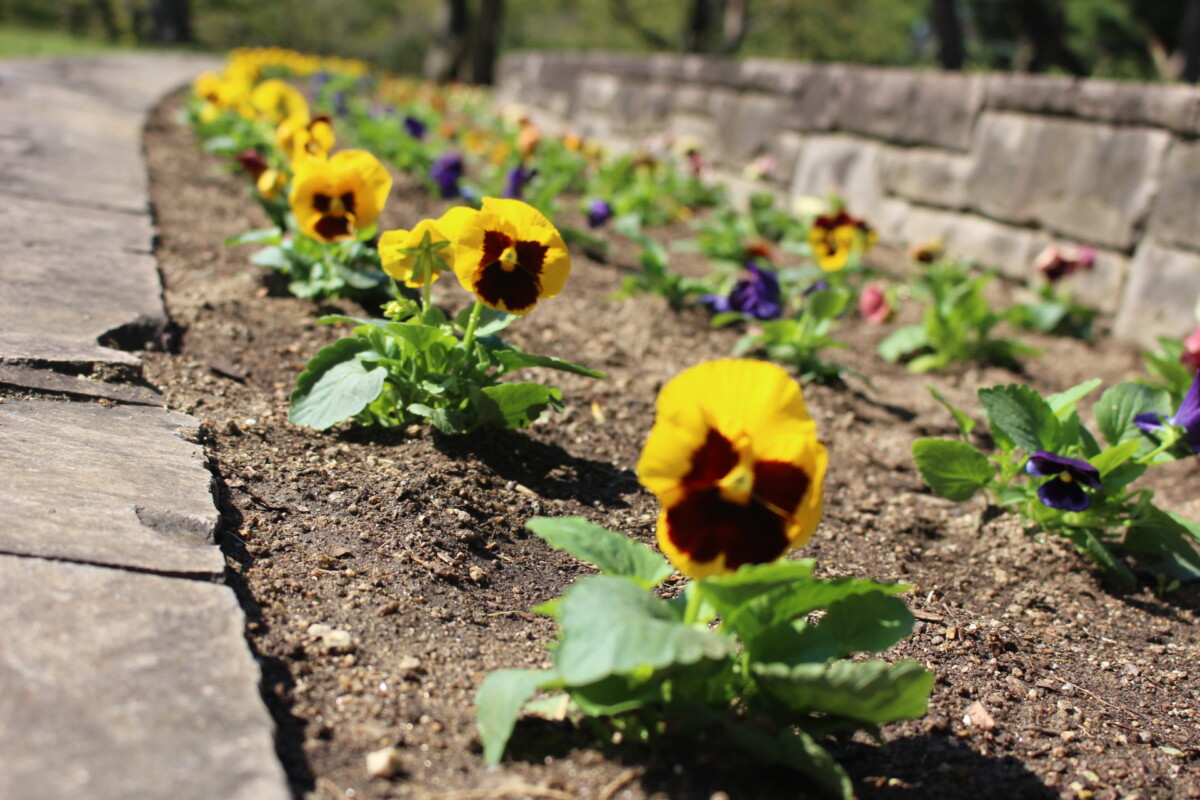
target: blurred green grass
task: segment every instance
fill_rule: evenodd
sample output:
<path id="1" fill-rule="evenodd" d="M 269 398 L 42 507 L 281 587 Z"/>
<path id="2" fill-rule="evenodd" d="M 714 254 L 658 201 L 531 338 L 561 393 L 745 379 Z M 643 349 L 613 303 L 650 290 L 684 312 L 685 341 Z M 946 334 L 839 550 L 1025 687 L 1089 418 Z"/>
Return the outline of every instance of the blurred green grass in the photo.
<path id="1" fill-rule="evenodd" d="M 65 33 L 10 25 L 0 25 L 0 60 L 6 60 L 22 58 L 71 56 L 110 52 L 127 48 L 98 39 L 75 37 Z"/>

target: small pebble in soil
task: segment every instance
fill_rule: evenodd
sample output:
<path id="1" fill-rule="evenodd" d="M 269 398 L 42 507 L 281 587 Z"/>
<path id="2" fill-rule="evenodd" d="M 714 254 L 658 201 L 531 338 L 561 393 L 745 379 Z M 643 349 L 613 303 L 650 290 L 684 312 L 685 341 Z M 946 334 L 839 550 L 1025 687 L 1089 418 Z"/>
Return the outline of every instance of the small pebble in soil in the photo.
<path id="1" fill-rule="evenodd" d="M 381 778 L 391 778 L 401 772 L 403 766 L 399 750 L 394 747 L 386 747 L 368 754 L 366 758 L 367 771 L 372 777 Z"/>
<path id="2" fill-rule="evenodd" d="M 310 638 L 319 640 L 324 652 L 331 654 L 346 654 L 353 653 L 356 648 L 352 635 L 347 631 L 322 624 L 312 624 L 307 629 L 307 634 Z"/>

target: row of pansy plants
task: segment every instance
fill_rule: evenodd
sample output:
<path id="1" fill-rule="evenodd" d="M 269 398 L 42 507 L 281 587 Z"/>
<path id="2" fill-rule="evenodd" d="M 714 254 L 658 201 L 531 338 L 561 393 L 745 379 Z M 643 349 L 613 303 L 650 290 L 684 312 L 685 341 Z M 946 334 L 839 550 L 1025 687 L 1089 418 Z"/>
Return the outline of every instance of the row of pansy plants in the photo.
<path id="1" fill-rule="evenodd" d="M 374 320 L 337 316 L 323 317 L 321 323 L 353 323 L 353 333 L 320 350 L 300 375 L 291 398 L 290 421 L 322 430 L 350 418 L 361 424 L 391 427 L 426 420 L 443 433 L 466 433 L 487 425 L 517 429 L 529 425 L 548 408 L 562 409 L 562 391 L 534 381 L 500 382 L 503 377 L 518 370 L 537 366 L 599 378 L 602 373 L 556 358 L 526 353 L 498 336 L 516 319 L 532 310 L 540 300 L 555 297 L 563 288 L 572 266 L 566 244 L 553 224 L 537 210 L 519 200 L 484 197 L 481 210 L 455 206 L 437 220 L 423 220 L 411 230 L 385 231 L 379 242 L 383 268 L 394 279 L 421 291 L 419 303 L 401 297 L 384 308 L 387 319 Z M 452 317 L 431 302 L 431 287 L 443 271 L 452 271 L 463 288 L 472 294 L 475 302 Z"/>
<path id="2" fill-rule="evenodd" d="M 487 762 L 500 761 L 521 713 L 561 720 L 593 720 L 604 737 L 646 742 L 705 733 L 727 741 L 764 763 L 790 766 L 805 775 L 811 787 L 845 799 L 854 796 L 849 777 L 822 744 L 824 737 L 924 715 L 934 676 L 918 662 L 861 658 L 888 648 L 910 633 L 914 618 L 898 595 L 911 587 L 852 578 L 816 578 L 814 561 L 783 558 L 787 551 L 808 541 L 821 519 L 827 456 L 798 385 L 783 369 L 768 362 L 732 359 L 699 364 L 668 381 L 658 397 L 655 422 L 636 468 L 640 481 L 662 504 L 657 525 L 658 544 L 670 563 L 643 543 L 576 518 L 535 518 L 527 526 L 548 543 L 599 569 L 600 574 L 579 578 L 558 598 L 533 609 L 554 619 L 558 629 L 549 670 L 503 669 L 487 676 L 477 694 L 478 722 Z M 677 569 L 689 579 L 680 593 L 666 598 L 661 585 Z"/>
<path id="3" fill-rule="evenodd" d="M 265 77 L 281 69 L 314 71 L 317 65 L 279 55 L 275 61 L 266 61 L 260 51 L 236 51 L 222 73 L 208 72 L 196 79 L 189 115 L 207 149 L 230 156 L 252 178 L 253 193 L 274 226 L 232 238 L 227 244 L 260 244 L 265 246 L 250 259 L 255 264 L 277 270 L 287 278 L 289 292 L 300 297 L 379 296 L 387 284 L 374 243 L 378 222 L 392 187 L 392 176 L 372 153 L 354 148 L 334 153 L 335 132 L 329 115 L 313 113 L 304 94 L 279 77 Z M 362 69 L 347 69 L 350 75 L 361 75 Z"/>
<path id="4" fill-rule="evenodd" d="M 1137 578 L 1122 556 L 1129 557 L 1138 568 L 1159 576 L 1160 585 L 1200 578 L 1200 525 L 1155 505 L 1153 491 L 1132 486 L 1151 468 L 1200 453 L 1200 372 L 1176 406 L 1166 390 L 1128 381 L 1106 389 L 1094 407 L 1095 432 L 1083 424 L 1076 405 L 1102 383 L 1096 379 L 1046 397 L 1025 385 L 1011 384 L 979 389 L 978 397 L 987 413 L 987 438 L 973 437 L 977 422 L 930 389 L 952 414 L 959 429 L 960 439 L 919 438 L 911 448 L 923 479 L 937 494 L 962 503 L 982 493 L 992 505 L 1020 514 L 1031 535 L 1049 534 L 1064 537 L 1117 581 L 1132 588 Z"/>

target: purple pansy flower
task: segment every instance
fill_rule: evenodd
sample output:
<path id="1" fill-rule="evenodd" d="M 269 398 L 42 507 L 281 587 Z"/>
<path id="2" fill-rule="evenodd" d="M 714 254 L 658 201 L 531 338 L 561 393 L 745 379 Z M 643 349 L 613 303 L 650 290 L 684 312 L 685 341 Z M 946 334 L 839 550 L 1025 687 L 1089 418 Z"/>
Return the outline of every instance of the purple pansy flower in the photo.
<path id="1" fill-rule="evenodd" d="M 613 210 L 610 204 L 604 200 L 600 199 L 595 199 L 588 205 L 587 214 L 587 220 L 590 228 L 598 228 L 604 225 L 613 215 Z"/>
<path id="2" fill-rule="evenodd" d="M 1056 455 L 1046 451 L 1037 451 L 1032 454 L 1025 468 L 1026 472 L 1033 476 L 1058 476 L 1038 487 L 1037 493 L 1040 500 L 1046 506 L 1060 510 L 1077 512 L 1086 510 L 1091 504 L 1090 498 L 1083 490 L 1082 486 L 1097 490 L 1102 488 L 1099 471 L 1085 460 Z"/>
<path id="3" fill-rule="evenodd" d="M 411 115 L 406 115 L 403 120 L 403 124 L 409 135 L 418 140 L 423 140 L 427 132 L 427 125 L 419 119 Z"/>
<path id="4" fill-rule="evenodd" d="M 1184 432 L 1183 437 L 1194 453 L 1200 453 L 1200 372 L 1194 379 L 1178 410 L 1174 416 L 1164 420 L 1159 414 L 1151 412 L 1137 415 L 1133 422 L 1144 431 L 1151 432 L 1162 430 L 1167 424 L 1183 428 Z"/>
<path id="5" fill-rule="evenodd" d="M 737 282 L 728 296 L 709 294 L 700 298 L 700 302 L 715 312 L 720 313 L 733 311 L 744 313 L 760 320 L 768 320 L 778 318 L 782 312 L 781 289 L 777 276 L 771 271 L 762 269 L 752 262 L 747 262 L 746 267 L 750 274 L 747 278 Z"/>
<path id="6" fill-rule="evenodd" d="M 455 152 L 451 152 L 442 156 L 433 162 L 430 168 L 430 177 L 439 187 L 443 199 L 451 199 L 460 196 L 460 189 L 458 183 L 463 174 L 463 160 L 461 154 Z"/>
<path id="7" fill-rule="evenodd" d="M 537 170 L 532 169 L 528 169 L 522 165 L 518 165 L 507 173 L 504 195 L 502 197 L 512 199 L 522 199 L 524 186 L 537 174 Z"/>

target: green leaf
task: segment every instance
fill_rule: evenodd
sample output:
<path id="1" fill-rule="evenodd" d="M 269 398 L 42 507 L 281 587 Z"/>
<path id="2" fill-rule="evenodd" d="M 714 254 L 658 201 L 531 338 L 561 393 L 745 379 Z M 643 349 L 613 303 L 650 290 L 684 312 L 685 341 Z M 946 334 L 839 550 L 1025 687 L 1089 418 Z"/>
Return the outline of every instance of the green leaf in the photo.
<path id="1" fill-rule="evenodd" d="M 979 389 L 978 395 L 989 414 L 991 422 L 1005 432 L 1015 444 L 1029 452 L 1042 451 L 1055 452 L 1062 444 L 1060 423 L 1049 405 L 1036 391 L 1027 386 L 1015 384 Z"/>
<path id="2" fill-rule="evenodd" d="M 476 337 L 483 337 L 499 333 L 520 317 L 484 306 L 481 310 L 475 333 Z M 454 325 L 456 330 L 465 332 L 474 305 L 468 305 L 455 316 Z"/>
<path id="3" fill-rule="evenodd" d="M 562 394 L 559 389 L 534 382 L 523 382 L 484 387 L 481 391 L 472 393 L 472 403 L 479 415 L 477 425 L 491 424 L 510 429 L 524 428 L 539 418 L 549 406 L 558 411 L 562 406 Z M 485 396 L 490 405 L 484 405 L 479 395 Z"/>
<path id="4" fill-rule="evenodd" d="M 1128 567 L 1115 556 L 1105 543 L 1101 542 L 1091 531 L 1085 528 L 1070 529 L 1067 534 L 1077 547 L 1111 576 L 1127 587 L 1136 586 L 1136 579 Z"/>
<path id="5" fill-rule="evenodd" d="M 1200 525 L 1171 512 L 1167 512 L 1151 505 L 1127 532 L 1121 549 L 1136 558 L 1139 564 L 1157 573 L 1163 574 L 1182 580 L 1200 580 L 1200 552 L 1196 549 L 1200 542 Z"/>
<path id="6" fill-rule="evenodd" d="M 670 604 L 627 578 L 600 575 L 581 578 L 566 590 L 559 608 L 560 643 L 554 654 L 555 668 L 568 685 L 589 685 L 612 675 L 644 674 L 672 665 L 690 665 L 705 659 L 723 659 L 732 651 L 732 641 L 708 629 L 686 626 Z"/>
<path id="7" fill-rule="evenodd" d="M 553 357 L 530 354 L 515 348 L 499 350 L 495 353 L 496 360 L 502 365 L 504 373 L 527 367 L 543 367 L 595 378 L 605 378 L 604 374 L 586 367 Z"/>
<path id="8" fill-rule="evenodd" d="M 290 264 L 290 259 L 288 253 L 283 247 L 276 245 L 271 245 L 256 252 L 251 256 L 250 261 L 254 265 L 277 270 L 285 270 Z"/>
<path id="9" fill-rule="evenodd" d="M 1111 446 L 1132 439 L 1143 440 L 1142 431 L 1134 423 L 1135 417 L 1142 413 L 1154 412 L 1164 415 L 1170 415 L 1169 397 L 1165 391 L 1132 382 L 1122 382 L 1104 392 L 1094 410 L 1098 431 Z"/>
<path id="10" fill-rule="evenodd" d="M 539 689 L 556 687 L 561 684 L 554 671 L 519 669 L 497 670 L 487 675 L 480 686 L 475 699 L 477 711 L 476 722 L 481 738 L 485 763 L 495 764 L 500 761 L 522 708 Z"/>
<path id="11" fill-rule="evenodd" d="M 672 574 L 675 570 L 665 559 L 643 543 L 596 525 L 581 517 L 550 518 L 538 517 L 526 521 L 526 527 L 548 543 L 552 548 L 565 551 L 579 559 L 593 565 L 604 573 L 630 578 L 646 588 L 653 588 Z"/>
<path id="12" fill-rule="evenodd" d="M 733 740 L 748 754 L 766 764 L 778 764 L 790 767 L 812 779 L 818 789 L 834 797 L 850 800 L 853 796 L 853 784 L 844 770 L 836 761 L 813 737 L 801 730 L 792 728 L 780 730 L 775 737 L 757 728 L 726 720 L 725 729 Z"/>
<path id="13" fill-rule="evenodd" d="M 880 357 L 890 363 L 895 363 L 905 356 L 928 346 L 929 342 L 924 328 L 916 325 L 907 325 L 899 327 L 880 343 L 877 350 Z"/>
<path id="14" fill-rule="evenodd" d="M 937 352 L 920 355 L 915 358 L 907 364 L 908 371 L 917 374 L 921 374 L 938 370 L 947 365 L 950 360 L 945 352 Z"/>
<path id="15" fill-rule="evenodd" d="M 1141 446 L 1141 442 L 1137 440 L 1129 440 L 1109 448 L 1089 459 L 1089 463 L 1099 471 L 1101 479 L 1105 477 L 1115 469 L 1123 464 L 1138 451 Z"/>
<path id="16" fill-rule="evenodd" d="M 938 389 L 931 384 L 927 384 L 926 387 L 935 399 L 943 405 L 953 416 L 964 438 L 968 437 L 976 426 L 976 422 L 964 412 L 950 404 L 948 400 L 940 393 Z"/>
<path id="17" fill-rule="evenodd" d="M 995 468 L 984 454 L 968 443 L 960 441 L 930 438 L 921 438 L 912 443 L 913 456 L 923 480 L 938 494 L 956 502 L 966 501 L 991 482 L 995 476 Z"/>
<path id="18" fill-rule="evenodd" d="M 857 652 L 878 652 L 886 649 L 912 632 L 913 616 L 901 599 L 876 591 L 846 597 L 829 605 L 829 609 L 818 625 L 818 629 L 832 634 L 838 657 Z"/>
<path id="19" fill-rule="evenodd" d="M 831 319 L 843 312 L 849 301 L 850 295 L 849 291 L 838 289 L 823 289 L 815 292 L 804 300 L 803 311 L 820 320 Z"/>
<path id="20" fill-rule="evenodd" d="M 916 718 L 925 714 L 935 676 L 916 661 L 905 660 L 892 664 L 877 660 L 854 662 L 841 660 L 823 664 L 804 664 L 792 667 L 781 664 L 753 664 L 752 672 L 768 692 L 798 712 L 833 714 L 866 723 L 880 724 L 897 720 Z"/>
<path id="21" fill-rule="evenodd" d="M 1078 401 L 1089 394 L 1103 382 L 1099 379 L 1094 379 L 1075 386 L 1063 392 L 1051 395 L 1045 399 L 1051 409 L 1060 420 L 1065 419 L 1071 412 Z"/>
<path id="22" fill-rule="evenodd" d="M 368 371 L 358 356 L 371 350 L 369 343 L 356 338 L 343 338 L 333 344 L 321 349 L 297 378 L 297 388 L 291 393 L 289 419 L 292 423 L 322 430 L 358 414 L 379 396 L 383 389 L 387 372 L 382 366 Z"/>
<path id="23" fill-rule="evenodd" d="M 413 353 L 423 353 L 438 345 L 447 348 L 453 347 L 457 342 L 456 338 L 440 328 L 418 324 L 408 323 L 388 323 L 384 328 L 388 333 L 410 345 Z"/>
<path id="24" fill-rule="evenodd" d="M 253 230 L 228 238 L 223 242 L 223 246 L 236 246 L 248 244 L 262 244 L 266 243 L 278 245 L 281 241 L 281 231 L 277 228 L 268 228 Z"/>

